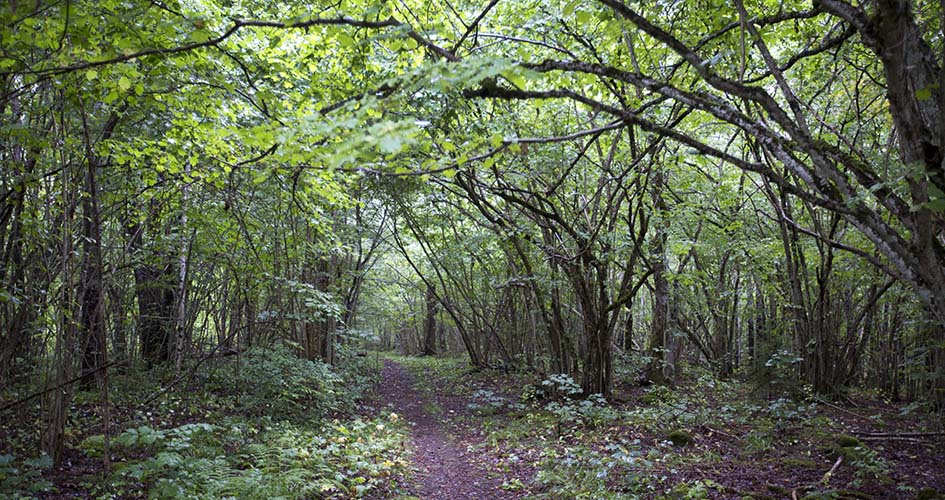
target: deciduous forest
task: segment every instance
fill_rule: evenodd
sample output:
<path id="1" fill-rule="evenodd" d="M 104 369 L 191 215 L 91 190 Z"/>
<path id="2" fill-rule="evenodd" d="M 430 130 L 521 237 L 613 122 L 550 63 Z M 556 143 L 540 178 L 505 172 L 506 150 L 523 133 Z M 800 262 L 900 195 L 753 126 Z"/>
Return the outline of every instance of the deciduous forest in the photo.
<path id="1" fill-rule="evenodd" d="M 945 0 L 310 0 L 7 0 L 0 8 L 0 498 L 309 499 L 936 499 L 945 491 Z"/>

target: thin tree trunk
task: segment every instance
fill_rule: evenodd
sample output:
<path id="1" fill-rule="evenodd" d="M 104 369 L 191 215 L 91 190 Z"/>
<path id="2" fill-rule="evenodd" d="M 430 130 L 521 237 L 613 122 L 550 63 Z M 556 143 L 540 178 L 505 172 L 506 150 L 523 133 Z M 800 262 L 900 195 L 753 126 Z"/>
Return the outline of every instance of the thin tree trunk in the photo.
<path id="1" fill-rule="evenodd" d="M 424 330 L 423 355 L 436 355 L 436 324 L 437 304 L 435 291 L 432 285 L 428 285 L 425 298 L 425 316 L 423 328 Z"/>

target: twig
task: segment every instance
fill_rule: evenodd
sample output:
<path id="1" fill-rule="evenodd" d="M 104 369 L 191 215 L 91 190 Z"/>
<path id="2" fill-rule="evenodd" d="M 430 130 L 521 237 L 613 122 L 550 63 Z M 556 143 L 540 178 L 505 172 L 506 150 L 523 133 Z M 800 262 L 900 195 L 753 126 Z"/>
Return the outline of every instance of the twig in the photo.
<path id="1" fill-rule="evenodd" d="M 139 406 L 143 407 L 156 400 L 168 392 L 174 387 L 188 377 L 193 377 L 200 366 L 209 359 L 222 347 L 234 338 L 237 334 L 245 329 L 255 325 L 267 323 L 265 321 L 257 321 L 238 328 L 220 342 L 215 345 L 210 351 L 197 360 L 197 362 L 188 369 L 187 372 L 180 374 L 167 385 L 163 387 L 144 400 Z"/>
<path id="2" fill-rule="evenodd" d="M 69 385 L 98 372 L 106 369 L 114 365 L 125 361 L 113 361 L 91 371 L 86 372 L 55 386 L 39 391 L 19 400 L 13 402 L 0 407 L 0 413 L 29 401 L 35 398 Z"/>
<path id="3" fill-rule="evenodd" d="M 231 24 L 222 34 L 204 41 L 190 43 L 174 47 L 147 49 L 107 59 L 82 61 L 59 67 L 31 70 L 30 73 L 50 76 L 140 59 L 147 56 L 156 55 L 169 55 L 188 52 L 201 48 L 215 46 L 226 40 L 245 27 L 263 27 L 287 29 L 306 29 L 314 26 L 323 25 L 341 26 L 345 25 L 358 28 L 379 29 L 389 27 L 400 27 L 405 25 L 393 18 L 381 21 L 370 21 L 341 17 L 339 18 L 314 18 L 292 23 L 272 21 L 236 19 Z M 430 43 L 412 31 L 407 34 L 424 45 L 431 45 Z M 0 76 L 14 75 L 16 71 L 0 71 Z"/>
<path id="4" fill-rule="evenodd" d="M 874 420 L 870 418 L 851 411 L 818 397 L 812 397 L 810 398 L 818 402 L 826 405 L 834 409 L 858 418 L 864 420 L 870 421 Z"/>
<path id="5" fill-rule="evenodd" d="M 828 472 L 823 476 L 822 483 L 826 485 L 829 481 L 832 476 L 843 462 L 843 455 L 840 455 L 835 462 Z"/>
<path id="6" fill-rule="evenodd" d="M 945 432 L 913 432 L 891 433 L 863 432 L 861 431 L 854 431 L 854 434 L 861 437 L 868 438 L 889 438 L 912 437 L 926 437 L 945 436 Z"/>
<path id="7" fill-rule="evenodd" d="M 917 443 L 925 442 L 921 439 L 913 437 L 901 436 L 863 436 L 861 439 L 869 441 L 891 440 L 898 441 L 905 441 Z"/>
<path id="8" fill-rule="evenodd" d="M 737 437 L 727 433 L 720 431 L 705 424 L 701 426 L 708 431 L 712 433 L 721 435 L 722 436 L 727 437 L 731 439 L 738 439 Z"/>

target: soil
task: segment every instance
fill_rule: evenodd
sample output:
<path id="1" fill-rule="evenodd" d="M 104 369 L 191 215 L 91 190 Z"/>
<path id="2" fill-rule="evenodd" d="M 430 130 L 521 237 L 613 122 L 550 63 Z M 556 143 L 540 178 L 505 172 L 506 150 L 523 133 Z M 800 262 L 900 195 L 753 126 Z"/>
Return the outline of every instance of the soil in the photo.
<path id="1" fill-rule="evenodd" d="M 412 377 L 403 366 L 389 360 L 384 360 L 383 379 L 377 391 L 377 402 L 386 406 L 410 423 L 413 443 L 413 464 L 415 471 L 412 483 L 408 487 L 408 494 L 427 500 L 458 500 L 467 499 L 490 500 L 503 500 L 521 498 L 526 492 L 521 491 L 511 492 L 502 488 L 503 482 L 514 477 L 510 474 L 499 474 L 495 469 L 497 462 L 488 452 L 469 450 L 477 443 L 478 435 L 460 426 L 450 425 L 431 414 L 430 409 L 434 402 L 426 401 L 414 387 Z M 449 411 L 447 419 L 461 416 L 457 410 L 461 405 L 449 405 L 453 408 Z"/>

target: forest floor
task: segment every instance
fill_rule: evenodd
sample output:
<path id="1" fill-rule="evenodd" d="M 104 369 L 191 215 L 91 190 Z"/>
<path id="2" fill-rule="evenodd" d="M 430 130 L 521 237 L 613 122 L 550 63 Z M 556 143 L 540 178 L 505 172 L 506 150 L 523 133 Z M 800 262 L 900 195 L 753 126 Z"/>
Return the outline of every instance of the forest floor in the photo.
<path id="1" fill-rule="evenodd" d="M 468 429 L 450 424 L 451 417 L 467 416 L 470 412 L 462 398 L 440 393 L 436 398 L 428 398 L 420 394 L 414 386 L 413 378 L 402 365 L 385 358 L 381 385 L 377 389 L 376 403 L 404 418 L 410 425 L 413 447 L 413 475 L 407 489 L 411 495 L 427 500 L 456 500 L 465 499 L 498 500 L 520 498 L 523 492 L 514 493 L 502 488 L 509 483 L 494 473 L 498 459 L 471 450 L 482 438 Z"/>
<path id="2" fill-rule="evenodd" d="M 941 414 L 927 413 L 918 405 L 898 405 L 873 395 L 856 394 L 839 403 L 804 394 L 789 396 L 759 393 L 756 387 L 741 382 L 719 381 L 708 375 L 682 381 L 673 388 L 623 386 L 612 403 L 561 396 L 569 391 L 567 379 L 538 380 L 534 374 L 469 369 L 461 359 L 434 357 L 415 358 L 387 355 L 375 403 L 411 422 L 414 474 L 406 482 L 410 499 L 693 499 L 921 499 L 945 498 L 945 439 Z"/>
<path id="3" fill-rule="evenodd" d="M 921 404 L 889 402 L 876 393 L 855 392 L 833 401 L 806 392 L 721 379 L 699 371 L 669 387 L 622 384 L 611 401 L 577 397 L 578 387 L 569 377 L 524 371 L 472 370 L 461 357 L 352 356 L 345 371 L 299 359 L 288 349 L 248 351 L 239 361 L 223 357 L 194 378 L 151 400 L 166 387 L 158 373 L 135 371 L 112 378 L 110 468 L 103 467 L 104 446 L 97 391 L 75 393 L 70 414 L 66 459 L 57 467 L 37 455 L 40 407 L 27 405 L 0 417 L 0 499 L 227 499 L 310 498 L 392 500 L 565 500 L 696 499 L 815 500 L 944 499 L 945 491 L 945 419 Z M 619 380 L 635 380 L 623 362 Z M 2 399 L 19 399 L 11 392 Z"/>

